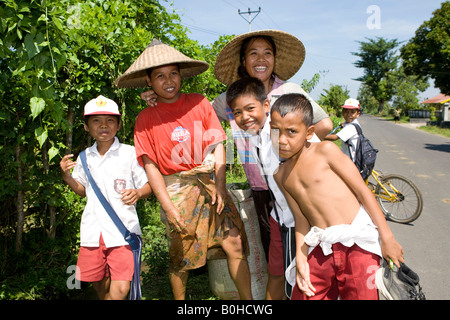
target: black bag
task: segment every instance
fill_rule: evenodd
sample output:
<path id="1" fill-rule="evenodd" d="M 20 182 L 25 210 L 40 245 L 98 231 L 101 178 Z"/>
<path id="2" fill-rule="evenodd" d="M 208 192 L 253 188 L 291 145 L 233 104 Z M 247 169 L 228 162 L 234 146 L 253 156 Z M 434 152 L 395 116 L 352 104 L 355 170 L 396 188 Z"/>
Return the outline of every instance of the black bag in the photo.
<path id="1" fill-rule="evenodd" d="M 352 159 L 359 171 L 364 181 L 370 176 L 373 169 L 375 165 L 376 157 L 379 150 L 375 149 L 369 139 L 364 136 L 360 127 L 360 126 L 354 123 L 350 123 L 355 126 L 359 136 L 358 138 L 357 147 L 355 151 L 355 157 L 356 158 Z"/>

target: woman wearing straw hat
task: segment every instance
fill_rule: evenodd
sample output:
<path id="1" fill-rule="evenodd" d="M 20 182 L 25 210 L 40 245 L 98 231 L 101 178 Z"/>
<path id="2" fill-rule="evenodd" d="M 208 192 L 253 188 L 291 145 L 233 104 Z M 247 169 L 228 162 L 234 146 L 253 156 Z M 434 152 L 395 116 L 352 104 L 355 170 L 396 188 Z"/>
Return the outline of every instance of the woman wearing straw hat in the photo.
<path id="1" fill-rule="evenodd" d="M 214 111 L 207 99 L 199 94 L 184 94 L 180 92 L 181 80 L 197 75 L 207 70 L 209 66 L 206 62 L 191 59 L 175 49 L 160 42 L 154 40 L 123 75 L 116 80 L 116 85 L 123 88 L 152 86 L 157 96 L 157 106 L 145 109 L 138 115 L 135 126 L 134 142 L 138 161 L 145 169 L 150 183 L 161 206 L 161 219 L 166 225 L 166 231 L 169 241 L 169 270 L 170 282 L 175 299 L 185 299 L 188 271 L 205 265 L 208 249 L 221 247 L 226 254 L 230 275 L 236 285 L 241 299 L 252 299 L 249 267 L 246 258 L 248 251 L 248 244 L 243 223 L 225 186 L 225 152 L 222 142 L 227 138 Z M 211 178 L 212 172 L 216 177 L 215 183 Z"/>
<path id="2" fill-rule="evenodd" d="M 257 78 L 264 83 L 271 106 L 279 96 L 288 93 L 301 93 L 309 99 L 313 107 L 315 132 L 320 139 L 326 136 L 332 129 L 332 122 L 320 106 L 310 98 L 306 92 L 297 84 L 285 81 L 291 78 L 300 68 L 305 58 L 305 49 L 301 41 L 294 36 L 286 32 L 275 30 L 260 30 L 239 35 L 234 38 L 222 49 L 217 58 L 215 66 L 215 74 L 217 79 L 228 86 L 240 78 L 251 76 Z M 279 207 L 278 214 L 280 221 L 276 219 L 277 215 L 272 208 L 272 203 L 269 190 L 265 181 L 261 175 L 256 162 L 245 143 L 245 134 L 236 124 L 230 108 L 226 103 L 226 93 L 222 93 L 212 103 L 217 115 L 221 121 L 229 120 L 234 133 L 235 141 L 248 180 L 251 186 L 255 205 L 260 223 L 261 238 L 268 262 L 269 276 L 266 299 L 283 299 L 285 295 L 284 288 L 284 269 L 282 252 L 290 249 L 282 248 L 281 236 L 289 238 L 288 233 L 280 234 L 277 224 L 283 225 L 284 221 L 287 227 L 294 228 L 293 220 L 282 215 L 292 215 L 289 209 L 283 210 Z M 278 248 L 278 254 L 275 254 L 274 248 Z"/>

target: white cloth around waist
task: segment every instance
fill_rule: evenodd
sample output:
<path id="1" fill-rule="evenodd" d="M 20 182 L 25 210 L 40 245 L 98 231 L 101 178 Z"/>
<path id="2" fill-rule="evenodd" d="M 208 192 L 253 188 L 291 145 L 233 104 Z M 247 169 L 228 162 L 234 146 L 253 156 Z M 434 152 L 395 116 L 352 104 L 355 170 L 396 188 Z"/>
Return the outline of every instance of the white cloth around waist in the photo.
<path id="1" fill-rule="evenodd" d="M 329 227 L 324 230 L 315 226 L 312 227 L 304 239 L 305 242 L 309 247 L 308 255 L 312 252 L 317 245 L 320 245 L 324 255 L 327 256 L 333 252 L 332 245 L 336 243 L 340 243 L 348 248 L 355 244 L 367 251 L 382 257 L 381 248 L 379 240 L 379 234 L 377 228 L 362 205 L 357 215 L 351 224 L 343 224 Z M 295 285 L 296 281 L 296 262 L 294 258 L 291 263 L 285 271 L 286 281 L 292 285 Z"/>

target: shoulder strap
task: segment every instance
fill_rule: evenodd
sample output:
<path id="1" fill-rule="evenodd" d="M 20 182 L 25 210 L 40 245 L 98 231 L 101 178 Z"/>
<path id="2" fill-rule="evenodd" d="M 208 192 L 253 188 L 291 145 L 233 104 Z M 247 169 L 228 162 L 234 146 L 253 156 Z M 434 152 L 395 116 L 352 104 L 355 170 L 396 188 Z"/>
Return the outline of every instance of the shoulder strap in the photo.
<path id="1" fill-rule="evenodd" d="M 355 127 L 357 131 L 360 136 L 362 135 L 362 131 L 361 127 L 357 124 L 353 123 L 349 123 L 352 124 L 354 127 L 355 125 Z"/>
<path id="2" fill-rule="evenodd" d="M 124 237 L 126 241 L 129 241 L 130 233 L 118 216 L 110 204 L 104 196 L 95 182 L 93 178 L 87 165 L 87 162 L 85 150 L 83 150 L 79 155 L 85 172 L 94 191 L 103 206 L 121 233 Z"/>

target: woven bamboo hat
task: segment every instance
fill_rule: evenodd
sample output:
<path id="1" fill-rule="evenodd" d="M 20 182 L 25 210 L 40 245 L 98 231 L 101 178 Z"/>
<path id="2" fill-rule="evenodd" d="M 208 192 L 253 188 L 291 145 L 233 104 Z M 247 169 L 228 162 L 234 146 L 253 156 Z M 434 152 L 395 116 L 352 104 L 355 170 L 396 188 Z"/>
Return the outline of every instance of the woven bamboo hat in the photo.
<path id="1" fill-rule="evenodd" d="M 183 80 L 202 73 L 209 68 L 209 64 L 203 61 L 191 59 L 177 50 L 155 39 L 149 45 L 129 68 L 115 81 L 115 85 L 120 88 L 141 88 L 148 87 L 146 79 L 146 71 L 147 69 L 161 66 L 169 64 L 179 64 L 181 79 Z"/>
<path id="2" fill-rule="evenodd" d="M 239 35 L 234 38 L 222 49 L 217 58 L 215 66 L 215 75 L 218 80 L 228 86 L 239 79 L 238 69 L 241 64 L 240 57 L 240 51 L 243 41 L 249 37 L 262 36 L 270 36 L 273 40 L 276 46 L 276 52 L 274 72 L 280 79 L 285 81 L 292 77 L 299 70 L 303 63 L 305 58 L 305 49 L 303 43 L 296 37 L 286 32 L 277 30 L 260 30 L 246 33 Z"/>

